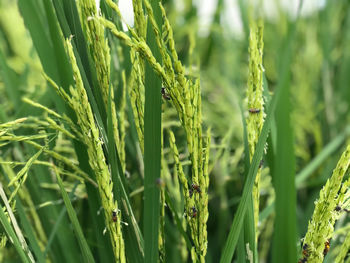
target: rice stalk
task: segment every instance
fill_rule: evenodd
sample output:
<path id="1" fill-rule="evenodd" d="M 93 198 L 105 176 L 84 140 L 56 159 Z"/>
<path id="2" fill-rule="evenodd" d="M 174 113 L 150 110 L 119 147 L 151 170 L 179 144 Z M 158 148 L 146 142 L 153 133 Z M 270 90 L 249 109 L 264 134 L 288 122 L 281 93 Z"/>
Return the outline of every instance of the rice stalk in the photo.
<path id="1" fill-rule="evenodd" d="M 79 3 L 81 19 L 85 29 L 85 33 L 87 37 L 88 46 L 93 59 L 97 75 L 98 85 L 101 92 L 106 111 L 108 106 L 109 90 L 110 90 L 113 133 L 114 138 L 124 173 L 125 171 L 125 143 L 121 141 L 120 134 L 120 128 L 118 124 L 117 114 L 114 99 L 114 89 L 110 80 L 110 65 L 111 61 L 110 54 L 110 50 L 107 39 L 104 35 L 104 28 L 94 17 L 100 17 L 100 10 L 97 10 L 95 0 L 80 0 Z M 123 127 L 125 122 L 120 122 Z M 123 97 L 124 101 L 125 97 Z"/>
<path id="2" fill-rule="evenodd" d="M 339 160 L 336 167 L 333 171 L 332 175 L 320 192 L 319 198 L 315 203 L 315 209 L 311 221 L 309 222 L 308 229 L 303 242 L 303 258 L 312 263 L 322 262 L 326 253 L 325 247 L 329 246 L 329 243 L 334 231 L 334 226 L 336 221 L 339 217 L 339 212 L 337 208 L 342 202 L 346 196 L 346 191 L 349 187 L 349 181 L 345 182 L 343 187 L 342 182 L 350 164 L 350 145 L 348 145 Z"/>
<path id="3" fill-rule="evenodd" d="M 262 62 L 263 54 L 263 23 L 261 19 L 257 22 L 252 22 L 250 27 L 249 48 L 249 72 L 248 79 L 247 98 L 248 116 L 246 120 L 249 150 L 250 163 L 253 157 L 258 140 L 263 126 L 265 113 L 264 112 L 263 85 L 263 71 L 264 71 Z M 259 214 L 260 182 L 261 170 L 259 167 L 255 180 L 252 193 L 254 208 L 254 212 L 255 232 L 258 233 L 257 229 L 259 220 Z M 258 237 L 257 233 L 256 237 L 256 241 Z"/>
<path id="4" fill-rule="evenodd" d="M 83 84 L 78 67 L 76 63 L 75 57 L 70 39 L 66 39 L 66 46 L 72 65 L 74 77 L 76 83 L 75 88 L 71 87 L 70 90 L 71 96 L 66 93 L 63 89 L 58 87 L 51 79 L 48 79 L 59 95 L 70 105 L 77 115 L 78 123 L 82 134 L 84 134 L 83 139 L 84 144 L 86 145 L 89 158 L 89 163 L 92 169 L 95 173 L 105 218 L 105 223 L 110 236 L 114 254 L 117 262 L 125 262 L 124 242 L 121 230 L 121 214 L 118 209 L 118 205 L 113 196 L 113 184 L 111 181 L 111 176 L 106 161 L 103 150 L 103 142 L 100 137 L 100 133 L 95 121 L 95 119 L 85 90 Z M 116 217 L 111 216 L 115 213 Z"/>

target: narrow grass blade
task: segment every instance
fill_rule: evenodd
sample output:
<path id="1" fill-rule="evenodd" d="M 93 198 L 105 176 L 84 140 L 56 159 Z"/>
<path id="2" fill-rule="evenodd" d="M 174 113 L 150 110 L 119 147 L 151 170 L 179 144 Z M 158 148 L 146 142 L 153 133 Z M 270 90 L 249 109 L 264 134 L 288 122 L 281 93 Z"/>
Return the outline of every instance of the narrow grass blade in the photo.
<path id="1" fill-rule="evenodd" d="M 276 214 L 272 253 L 273 262 L 296 262 L 296 208 L 295 170 L 295 161 L 293 143 L 293 139 L 290 120 L 291 105 L 290 98 L 290 83 L 286 80 L 282 82 L 286 85 L 281 86 L 281 96 L 276 109 L 276 117 L 277 139 L 276 151 L 273 180 L 276 195 L 275 204 L 275 210 Z"/>
<path id="2" fill-rule="evenodd" d="M 167 191 L 165 191 L 165 195 L 166 203 L 171 211 L 172 211 L 172 213 L 176 223 L 176 226 L 181 234 L 185 240 L 187 248 L 190 251 L 193 246 L 190 239 L 187 234 L 183 228 L 181 221 L 177 213 L 173 203 Z"/>
<path id="3" fill-rule="evenodd" d="M 239 241 L 244 243 L 239 246 L 245 248 L 241 251 L 239 253 L 243 253 L 244 257 L 242 259 L 242 254 L 239 258 L 245 261 L 246 257 L 246 245 L 249 244 L 249 248 L 253 253 L 253 260 L 257 258 L 256 251 L 255 232 L 254 213 L 254 209 L 252 196 L 248 197 L 247 211 L 245 215 L 244 226 L 242 229 L 244 239 L 239 239 Z M 244 109 L 242 104 L 240 104 L 241 113 L 243 128 L 244 153 L 244 180 L 246 180 L 249 167 L 249 148 L 247 136 L 247 131 L 246 120 L 244 116 Z"/>
<path id="4" fill-rule="evenodd" d="M 57 11 L 58 17 L 62 30 L 65 29 L 63 33 L 66 39 L 73 35 L 73 39 L 74 45 L 76 49 L 75 55 L 77 59 L 78 65 L 83 78 L 84 84 L 89 96 L 90 101 L 93 97 L 96 102 L 95 105 L 92 105 L 94 112 L 99 112 L 101 121 L 102 121 L 104 127 L 106 127 L 107 116 L 100 89 L 98 87 L 97 77 L 95 69 L 91 60 L 90 55 L 87 48 L 87 43 L 81 27 L 80 19 L 75 1 L 65 0 L 61 1 L 54 1 L 54 5 Z M 84 75 L 87 78 L 84 81 Z M 91 90 L 91 94 L 89 94 L 89 89 Z M 68 31 L 67 24 L 70 30 Z"/>
<path id="5" fill-rule="evenodd" d="M 36 1 L 32 0 L 19 0 L 18 3 L 19 9 L 22 15 L 25 24 L 31 35 L 32 40 L 44 69 L 45 71 L 54 81 L 59 83 L 58 80 L 59 79 L 57 69 L 55 63 L 52 63 L 52 58 L 55 57 L 53 45 L 49 37 L 48 31 L 44 25 L 45 18 L 43 13 L 40 12 L 40 8 L 36 8 Z"/>
<path id="6" fill-rule="evenodd" d="M 12 240 L 12 242 L 14 245 L 22 261 L 27 263 L 31 262 L 24 252 L 18 239 L 6 216 L 4 212 L 2 207 L 1 206 L 0 213 L 0 219 L 1 223 L 5 230 L 10 240 Z"/>
<path id="7" fill-rule="evenodd" d="M 3 226 L 10 239 L 15 246 L 15 247 L 21 258 L 23 262 L 34 262 L 34 259 L 18 226 L 15 218 L 11 208 L 9 204 L 1 183 L 0 184 L 0 195 L 2 200 L 5 205 L 7 211 L 13 226 L 13 229 L 9 222 L 4 212 L 2 207 L 1 206 L 0 213 L 0 219 Z"/>
<path id="8" fill-rule="evenodd" d="M 58 233 L 59 227 L 62 223 L 67 210 L 66 206 L 63 206 L 59 214 L 56 218 L 55 224 L 49 237 L 44 251 L 44 256 L 46 256 L 49 252 L 52 244 L 57 233 Z M 73 188 L 69 196 L 70 200 L 72 197 L 73 199 L 74 193 L 78 184 L 76 183 Z"/>
<path id="9" fill-rule="evenodd" d="M 61 84 L 60 76 L 58 72 L 59 67 L 57 67 L 56 55 L 55 53 L 56 47 L 52 42 L 45 24 L 47 20 L 46 16 L 38 6 L 40 6 L 40 3 L 34 0 L 18 0 L 18 6 L 26 27 L 30 33 L 33 44 L 39 57 L 44 70 L 49 77 L 53 79 L 56 83 Z M 45 97 L 50 99 L 43 101 L 45 106 L 52 102 L 62 111 L 64 110 L 64 105 L 61 99 L 53 90 L 49 89 L 47 92 L 51 95 Z M 29 106 L 25 105 L 24 108 L 29 108 Z"/>
<path id="10" fill-rule="evenodd" d="M 275 209 L 276 213 L 274 234 L 273 235 L 272 262 L 296 262 L 297 257 L 296 242 L 296 200 L 295 177 L 295 162 L 293 142 L 293 136 L 291 131 L 290 114 L 291 110 L 290 93 L 290 68 L 292 57 L 292 45 L 301 8 L 303 2 L 301 0 L 298 11 L 298 16 L 295 22 L 290 23 L 288 26 L 287 36 L 282 43 L 282 56 L 280 56 L 279 67 L 280 70 L 279 75 L 280 77 L 278 86 L 281 91 L 281 95 L 276 112 L 276 150 L 274 167 L 273 172 L 273 182 L 276 194 Z"/>
<path id="11" fill-rule="evenodd" d="M 28 219 L 26 214 L 22 203 L 19 198 L 16 198 L 16 206 L 18 214 L 19 214 L 21 226 L 23 227 L 23 230 L 28 240 L 29 244 L 29 245 L 32 249 L 34 254 L 36 257 L 37 262 L 42 263 L 46 262 L 45 257 L 39 246 L 31 224 Z"/>
<path id="12" fill-rule="evenodd" d="M 255 153 L 254 153 L 250 167 L 247 176 L 246 182 L 245 182 L 242 196 L 232 224 L 230 230 L 226 243 L 224 247 L 220 261 L 222 263 L 230 263 L 232 259 L 237 243 L 245 214 L 247 207 L 249 197 L 252 193 L 252 189 L 256 174 L 258 170 L 259 166 L 263 153 L 271 122 L 278 99 L 280 93 L 280 89 L 277 89 L 270 103 L 270 105 L 267 111 L 267 116 L 259 138 Z"/>
<path id="13" fill-rule="evenodd" d="M 146 65 L 145 82 L 145 102 L 144 125 L 144 167 L 145 171 L 144 182 L 144 237 L 147 241 L 145 244 L 145 263 L 158 262 L 158 239 L 159 227 L 160 205 L 160 192 L 156 182 L 157 178 L 160 178 L 161 160 L 161 82 L 159 78 L 147 63 Z M 157 47 L 154 33 L 150 22 L 148 22 L 147 37 L 147 42 L 152 52 L 158 61 L 160 61 L 160 53 Z M 150 2 L 158 25 L 161 25 L 161 14 L 158 0 L 152 0 Z"/>
<path id="14" fill-rule="evenodd" d="M 21 102 L 21 93 L 19 89 L 18 80 L 16 77 L 15 73 L 8 65 L 6 61 L 6 59 L 3 53 L 1 47 L 0 50 L 0 69 L 1 69 L 0 73 L 2 77 L 3 82 L 4 82 L 7 94 L 14 106 L 14 108 L 18 108 L 20 106 Z"/>
<path id="15" fill-rule="evenodd" d="M 298 188 L 302 186 L 303 184 L 307 179 L 316 169 L 322 165 L 327 158 L 337 149 L 342 145 L 345 139 L 349 136 L 350 132 L 350 126 L 347 126 L 345 130 L 340 134 L 337 136 L 323 148 L 323 150 L 305 167 L 304 167 L 302 171 L 297 174 L 296 179 L 296 184 Z"/>
<path id="16" fill-rule="evenodd" d="M 58 184 L 60 188 L 63 199 L 64 202 L 67 209 L 68 214 L 73 226 L 73 228 L 77 236 L 76 236 L 82 251 L 83 257 L 85 262 L 95 262 L 89 247 L 85 238 L 76 214 L 74 210 L 68 195 L 64 188 L 62 181 L 59 175 L 57 169 L 56 172 L 56 176 Z"/>
<path id="17" fill-rule="evenodd" d="M 101 203 L 97 188 L 88 183 L 85 185 L 88 197 L 89 215 L 91 218 L 95 236 L 96 236 L 97 247 L 99 262 L 113 262 L 114 258 L 112 245 L 108 236 L 103 234 L 105 226 L 105 221 L 103 213 L 98 213 Z"/>
<path id="18" fill-rule="evenodd" d="M 55 55 L 55 59 L 58 71 L 61 86 L 67 91 L 70 84 L 71 86 L 73 83 L 72 71 L 64 48 L 63 41 L 60 30 L 58 26 L 56 14 L 55 15 L 53 7 L 51 1 L 45 1 L 43 2 L 48 22 L 50 37 L 54 47 L 56 47 L 53 50 Z"/>

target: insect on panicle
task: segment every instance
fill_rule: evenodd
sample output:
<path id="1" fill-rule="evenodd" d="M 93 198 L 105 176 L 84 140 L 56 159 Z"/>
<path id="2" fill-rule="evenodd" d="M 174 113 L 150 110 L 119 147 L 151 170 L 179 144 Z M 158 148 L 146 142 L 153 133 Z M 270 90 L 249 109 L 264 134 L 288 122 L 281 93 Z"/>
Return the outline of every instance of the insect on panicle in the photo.
<path id="1" fill-rule="evenodd" d="M 192 218 L 198 217 L 197 216 L 197 212 L 198 212 L 196 208 L 193 206 L 191 209 L 191 214 Z"/>
<path id="2" fill-rule="evenodd" d="M 324 256 L 326 256 L 330 248 L 330 240 L 327 240 L 325 243 L 325 247 L 323 252 Z"/>
<path id="3" fill-rule="evenodd" d="M 157 187 L 161 188 L 165 187 L 165 182 L 162 178 L 158 178 L 157 177 L 156 182 Z"/>
<path id="4" fill-rule="evenodd" d="M 260 112 L 262 110 L 255 108 L 250 108 L 249 111 L 249 113 L 251 113 L 255 114 Z"/>
<path id="5" fill-rule="evenodd" d="M 193 194 L 193 190 L 191 189 L 189 189 L 189 197 L 192 198 Z"/>
<path id="6" fill-rule="evenodd" d="M 191 184 L 192 192 L 193 190 L 196 191 L 197 193 L 201 193 L 201 189 L 199 185 L 195 184 Z"/>
<path id="7" fill-rule="evenodd" d="M 170 96 L 166 93 L 166 91 L 164 87 L 161 88 L 161 93 L 164 99 L 166 100 L 170 100 Z"/>
<path id="8" fill-rule="evenodd" d="M 117 220 L 117 212 L 116 211 L 112 211 L 112 218 L 113 222 L 116 222 Z"/>

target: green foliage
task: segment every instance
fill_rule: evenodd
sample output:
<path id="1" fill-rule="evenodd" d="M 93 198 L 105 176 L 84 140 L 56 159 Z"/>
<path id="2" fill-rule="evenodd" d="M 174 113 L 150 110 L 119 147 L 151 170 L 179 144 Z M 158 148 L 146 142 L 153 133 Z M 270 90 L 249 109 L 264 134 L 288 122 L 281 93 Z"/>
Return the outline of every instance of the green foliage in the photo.
<path id="1" fill-rule="evenodd" d="M 134 23 L 128 25 L 115 0 L 101 0 L 99 9 L 93 0 L 70 1 L 0 0 L 0 7 L 0 234 L 0 262 L 9 262 L 257 262 L 349 262 L 350 165 L 349 126 L 350 93 L 348 88 L 350 63 L 350 5 L 348 1 L 328 1 L 308 13 L 302 3 L 294 15 L 279 1 L 254 6 L 244 1 L 238 1 L 236 14 L 242 25 L 241 31 L 231 31 L 232 15 L 227 1 L 217 0 L 210 25 L 203 28 L 200 1 L 185 1 L 132 0 Z"/>

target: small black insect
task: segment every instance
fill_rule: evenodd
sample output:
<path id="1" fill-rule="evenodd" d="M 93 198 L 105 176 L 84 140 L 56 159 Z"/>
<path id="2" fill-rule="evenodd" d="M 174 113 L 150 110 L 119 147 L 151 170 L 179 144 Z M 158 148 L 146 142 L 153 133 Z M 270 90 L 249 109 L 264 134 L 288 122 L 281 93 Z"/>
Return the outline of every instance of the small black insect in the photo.
<path id="1" fill-rule="evenodd" d="M 197 212 L 198 212 L 196 208 L 193 206 L 191 209 L 191 214 L 192 218 L 198 217 L 197 216 Z"/>
<path id="2" fill-rule="evenodd" d="M 330 240 L 327 240 L 325 243 L 325 247 L 323 253 L 324 256 L 326 256 L 330 248 Z"/>
<path id="3" fill-rule="evenodd" d="M 302 250 L 307 250 L 308 249 L 308 245 L 309 244 L 305 243 L 302 248 L 304 249 Z"/>
<path id="4" fill-rule="evenodd" d="M 164 187 L 165 185 L 165 183 L 163 179 L 161 178 L 157 178 L 156 181 L 156 185 L 160 188 Z"/>
<path id="5" fill-rule="evenodd" d="M 164 99 L 166 100 L 170 100 L 170 96 L 166 93 L 166 91 L 164 87 L 161 88 L 161 93 Z"/>
<path id="6" fill-rule="evenodd" d="M 259 164 L 259 169 L 263 167 L 264 163 L 264 160 L 261 160 Z"/>
<path id="7" fill-rule="evenodd" d="M 199 185 L 195 184 L 191 184 L 192 191 L 193 190 L 197 192 L 197 193 L 201 193 L 201 189 Z"/>
<path id="8" fill-rule="evenodd" d="M 117 212 L 116 211 L 112 211 L 112 218 L 113 222 L 116 222 L 117 220 Z"/>
<path id="9" fill-rule="evenodd" d="M 307 258 L 309 255 L 308 246 L 309 245 L 305 243 L 302 248 L 304 250 L 302 252 L 304 256 L 304 258 Z"/>
<path id="10" fill-rule="evenodd" d="M 338 204 L 335 209 L 335 211 L 339 212 L 340 210 L 341 212 L 341 208 Z"/>
<path id="11" fill-rule="evenodd" d="M 250 108 L 249 111 L 250 113 L 254 113 L 255 114 L 260 112 L 262 110 L 255 108 Z"/>

